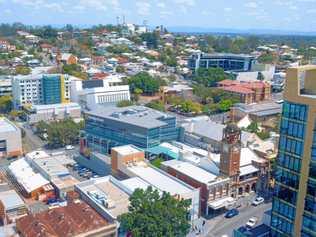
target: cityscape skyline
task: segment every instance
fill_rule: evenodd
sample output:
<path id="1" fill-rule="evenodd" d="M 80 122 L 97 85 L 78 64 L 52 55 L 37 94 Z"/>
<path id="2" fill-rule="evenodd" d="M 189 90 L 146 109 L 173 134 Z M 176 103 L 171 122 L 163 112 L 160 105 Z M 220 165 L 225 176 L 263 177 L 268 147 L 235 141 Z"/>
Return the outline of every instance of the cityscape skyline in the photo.
<path id="1" fill-rule="evenodd" d="M 164 25 L 168 27 L 197 27 L 206 29 L 211 28 L 238 29 L 254 29 L 289 30 L 304 32 L 312 31 L 316 21 L 313 17 L 316 12 L 316 1 L 312 0 L 284 1 L 286 0 L 268 1 L 263 1 L 259 0 L 253 1 L 239 0 L 235 1 L 223 2 L 206 3 L 199 0 L 171 0 L 159 1 L 155 0 L 145 1 L 140 0 L 133 2 L 125 0 L 105 0 L 79 1 L 75 3 L 73 0 L 60 1 L 58 0 L 37 0 L 33 1 L 27 0 L 0 0 L 0 5 L 1 23 L 7 23 L 20 22 L 32 25 L 39 25 L 50 24 L 57 25 L 70 24 L 86 26 L 97 24 L 117 23 L 119 15 L 119 21 L 123 23 L 123 17 L 128 24 L 132 22 L 142 24 L 144 20 L 151 26 L 160 25 Z M 56 13 L 60 16 L 56 18 Z"/>

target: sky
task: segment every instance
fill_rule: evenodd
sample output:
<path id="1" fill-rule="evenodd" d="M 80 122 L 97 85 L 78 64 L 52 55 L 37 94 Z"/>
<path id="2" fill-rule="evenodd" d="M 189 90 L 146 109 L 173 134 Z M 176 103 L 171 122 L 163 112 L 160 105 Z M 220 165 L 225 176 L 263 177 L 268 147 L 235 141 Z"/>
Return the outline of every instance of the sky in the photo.
<path id="1" fill-rule="evenodd" d="M 142 24 L 145 19 L 148 25 L 152 26 L 163 25 L 167 27 L 173 26 L 183 26 L 207 28 L 242 29 L 266 29 L 279 30 L 306 31 L 304 32 L 316 31 L 316 0 L 202 0 L 0 0 L 0 23 L 6 23 L 21 22 L 25 24 L 38 25 L 44 25 L 48 24 L 57 25 L 71 24 L 78 25 L 92 25 L 99 24 L 116 23 L 118 15 L 121 22 L 124 15 L 127 23 L 131 23 Z"/>

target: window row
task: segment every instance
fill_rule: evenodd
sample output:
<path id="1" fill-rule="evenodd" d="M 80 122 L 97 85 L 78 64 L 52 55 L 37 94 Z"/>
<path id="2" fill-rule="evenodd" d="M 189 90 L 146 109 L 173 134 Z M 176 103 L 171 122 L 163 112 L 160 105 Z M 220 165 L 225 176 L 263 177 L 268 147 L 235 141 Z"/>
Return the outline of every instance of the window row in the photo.
<path id="1" fill-rule="evenodd" d="M 277 161 L 279 166 L 286 168 L 290 170 L 292 170 L 299 173 L 301 168 L 301 161 L 300 159 L 283 153 L 284 152 L 279 152 L 278 158 Z"/>
<path id="2" fill-rule="evenodd" d="M 276 172 L 276 180 L 281 183 L 296 189 L 300 188 L 299 187 L 299 176 L 287 171 L 282 169 L 278 169 Z"/>
<path id="3" fill-rule="evenodd" d="M 310 231 L 316 232 L 316 218 L 306 216 L 305 214 L 303 217 L 303 225 L 302 223 L 303 227 L 305 227 L 307 229 L 312 230 Z"/>
<path id="4" fill-rule="evenodd" d="M 280 132 L 283 134 L 288 135 L 302 139 L 304 139 L 305 133 L 305 125 L 301 123 L 297 123 L 292 121 L 290 121 L 286 118 L 283 118 L 281 124 Z"/>
<path id="5" fill-rule="evenodd" d="M 287 234 L 290 234 L 290 236 L 293 232 L 293 224 L 280 217 L 273 214 L 272 217 L 271 222 L 271 226 Z"/>
<path id="6" fill-rule="evenodd" d="M 290 153 L 293 153 L 299 156 L 301 156 L 303 153 L 303 149 L 304 149 L 302 141 L 298 141 L 285 136 L 281 134 L 280 139 L 280 150 L 283 151 Z"/>
<path id="7" fill-rule="evenodd" d="M 297 196 L 297 192 L 290 189 L 286 187 L 279 185 L 278 183 L 275 187 L 274 192 L 274 196 L 295 206 L 296 204 Z"/>
<path id="8" fill-rule="evenodd" d="M 279 201 L 278 199 L 274 198 L 273 201 L 273 211 L 280 214 L 280 215 L 284 216 L 289 219 L 294 220 L 295 218 L 295 208 L 289 205 Z"/>
<path id="9" fill-rule="evenodd" d="M 285 117 L 302 121 L 306 121 L 307 119 L 307 105 L 303 105 L 286 102 L 283 105 L 283 109 L 282 116 Z"/>

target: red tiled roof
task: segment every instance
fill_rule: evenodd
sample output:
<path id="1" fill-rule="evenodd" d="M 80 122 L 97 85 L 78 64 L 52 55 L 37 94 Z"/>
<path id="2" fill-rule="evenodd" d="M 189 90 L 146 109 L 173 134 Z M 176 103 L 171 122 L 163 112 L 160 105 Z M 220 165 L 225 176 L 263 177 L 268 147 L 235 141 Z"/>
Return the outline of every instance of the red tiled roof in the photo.
<path id="1" fill-rule="evenodd" d="M 83 202 L 75 204 L 76 203 L 69 203 L 66 207 L 62 207 L 56 208 L 43 212 L 34 215 L 30 214 L 21 218 L 16 221 L 16 225 L 19 232 L 24 237 L 67 237 L 71 237 L 101 228 L 107 225 L 109 223 L 87 204 Z"/>
<path id="2" fill-rule="evenodd" d="M 223 87 L 222 89 L 226 91 L 242 94 L 249 94 L 254 93 L 254 91 L 245 87 L 244 87 L 240 85 L 235 85 L 231 86 Z"/>
<path id="3" fill-rule="evenodd" d="M 93 75 L 93 79 L 96 80 L 102 80 L 109 76 L 109 74 L 108 73 L 100 72 L 101 73 L 96 73 Z"/>
<path id="4" fill-rule="evenodd" d="M 224 79 L 226 80 L 223 80 L 219 82 L 218 81 L 218 85 L 223 86 L 228 86 L 241 84 L 237 81 L 232 80 L 228 79 Z"/>

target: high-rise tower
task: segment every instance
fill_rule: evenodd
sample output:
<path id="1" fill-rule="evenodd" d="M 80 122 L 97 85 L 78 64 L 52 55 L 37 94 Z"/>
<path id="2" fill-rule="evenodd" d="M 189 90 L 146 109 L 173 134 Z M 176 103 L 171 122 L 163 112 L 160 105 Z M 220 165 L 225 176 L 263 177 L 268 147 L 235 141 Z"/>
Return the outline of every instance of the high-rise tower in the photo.
<path id="1" fill-rule="evenodd" d="M 272 232 L 273 237 L 316 237 L 316 125 L 316 66 L 302 66 L 304 67 L 288 68 L 284 96 L 284 102 L 281 121 L 280 131 L 279 152 L 277 160 L 276 177 L 276 182 L 273 200 L 271 224 Z"/>

